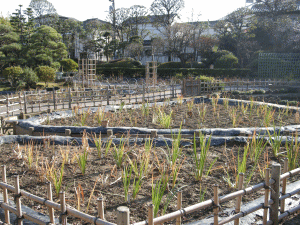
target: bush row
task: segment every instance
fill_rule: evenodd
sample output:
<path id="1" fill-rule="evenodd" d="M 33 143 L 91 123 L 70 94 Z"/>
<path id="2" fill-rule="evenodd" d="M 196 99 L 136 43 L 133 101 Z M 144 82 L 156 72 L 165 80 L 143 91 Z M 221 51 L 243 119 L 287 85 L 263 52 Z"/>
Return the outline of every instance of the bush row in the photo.
<path id="1" fill-rule="evenodd" d="M 217 69 L 195 68 L 158 68 L 157 71 L 159 77 L 163 78 L 167 78 L 175 76 L 177 73 L 181 73 L 185 76 L 190 75 L 198 76 L 199 75 L 205 75 L 215 77 L 223 77 L 221 78 L 227 77 L 231 78 L 232 77 L 242 78 L 246 78 L 251 76 L 251 70 L 249 69 Z M 109 76 L 113 75 L 118 76 L 122 75 L 126 77 L 144 77 L 145 75 L 145 68 L 135 68 L 113 67 L 109 68 L 101 67 L 97 66 L 97 74 L 102 74 L 105 76 Z"/>

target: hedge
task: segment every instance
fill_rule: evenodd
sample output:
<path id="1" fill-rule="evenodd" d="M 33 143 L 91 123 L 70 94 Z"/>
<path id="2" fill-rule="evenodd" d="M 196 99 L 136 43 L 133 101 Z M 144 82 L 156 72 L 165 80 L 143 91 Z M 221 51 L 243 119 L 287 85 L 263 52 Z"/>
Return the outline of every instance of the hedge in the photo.
<path id="1" fill-rule="evenodd" d="M 167 78 L 175 76 L 177 73 L 181 73 L 186 76 L 187 75 L 194 75 L 196 76 L 203 75 L 215 77 L 231 77 L 246 78 L 251 76 L 251 70 L 249 69 L 217 69 L 195 68 L 159 68 L 157 69 L 158 75 L 159 77 L 163 78 Z M 102 67 L 98 67 L 97 65 L 97 74 L 104 74 L 105 76 L 109 76 L 113 75 L 117 76 L 122 75 L 128 77 L 144 77 L 145 75 L 145 68 L 134 68 L 114 67 L 108 68 Z"/>

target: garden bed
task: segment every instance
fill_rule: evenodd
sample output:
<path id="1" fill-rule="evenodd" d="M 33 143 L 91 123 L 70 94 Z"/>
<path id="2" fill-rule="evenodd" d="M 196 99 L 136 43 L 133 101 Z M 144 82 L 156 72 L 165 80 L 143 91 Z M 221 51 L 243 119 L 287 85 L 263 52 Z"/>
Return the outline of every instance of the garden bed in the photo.
<path id="1" fill-rule="evenodd" d="M 4 144 L 0 146 L 1 157 L 0 161 L 1 165 L 7 165 L 8 184 L 13 184 L 13 175 L 20 175 L 20 188 L 42 197 L 46 195 L 47 186 L 45 182 L 50 181 L 54 184 L 54 172 L 59 177 L 62 165 L 64 165 L 61 190 L 66 191 L 67 204 L 82 211 L 93 215 L 97 215 L 96 204 L 96 199 L 104 196 L 105 204 L 105 219 L 111 222 L 116 222 L 116 210 L 118 206 L 125 205 L 130 208 L 130 223 L 146 220 L 148 206 L 152 201 L 152 189 L 162 180 L 166 179 L 167 183 L 157 215 L 162 215 L 162 210 L 166 205 L 166 213 L 176 211 L 176 194 L 180 189 L 183 193 L 183 208 L 213 197 L 213 185 L 218 184 L 220 188 L 219 196 L 235 191 L 237 174 L 243 169 L 238 165 L 244 160 L 245 184 L 247 186 L 263 181 L 264 169 L 274 162 L 282 163 L 286 153 L 278 154 L 287 150 L 283 147 L 279 148 L 275 157 L 273 147 L 261 142 L 262 148 L 258 151 L 259 139 L 255 142 L 249 141 L 249 148 L 243 144 L 229 144 L 221 146 L 212 146 L 208 149 L 206 161 L 202 174 L 197 172 L 193 147 L 183 147 L 176 144 L 178 139 L 174 139 L 172 147 L 157 147 L 146 144 L 142 145 L 126 146 L 126 140 L 123 144 L 116 146 L 109 146 L 108 142 L 101 144 L 102 148 L 89 147 L 84 140 L 88 139 L 92 142 L 98 142 L 91 136 L 85 136 L 81 146 L 70 146 L 50 145 L 49 140 L 41 144 L 29 143 L 25 145 L 11 144 Z M 131 165 L 136 165 L 138 170 L 133 169 L 128 192 L 129 198 L 125 198 L 124 185 L 124 169 L 130 170 Z M 184 217 L 183 222 L 195 221 L 212 213 L 212 210 L 205 210 Z M 133 187 L 134 178 L 138 181 L 139 173 L 143 170 L 142 176 L 141 187 L 134 200 Z M 22 200 L 25 204 L 47 215 L 47 209 L 39 206 L 30 201 Z M 84 151 L 87 155 L 85 172 L 79 165 L 78 158 L 83 157 Z M 249 201 L 256 197 L 258 193 L 243 197 L 244 202 Z M 196 154 L 199 158 L 201 149 L 199 139 L 196 144 Z M 232 200 L 221 207 L 232 207 L 236 204 Z M 69 222 L 73 224 L 82 224 L 82 222 L 70 219 Z M 59 201 L 54 188 L 53 193 L 55 201 Z M 177 150 L 182 153 L 174 159 Z M 177 179 L 173 172 L 177 170 L 178 174 Z M 251 179 L 248 178 L 253 171 Z M 141 165 L 149 165 L 144 167 Z M 59 212 L 56 212 L 57 217 Z"/>
<path id="2" fill-rule="evenodd" d="M 281 126 L 299 124 L 299 113 L 292 110 L 284 109 L 279 109 L 265 104 L 257 105 L 255 101 L 250 101 L 249 104 L 238 103 L 230 106 L 228 98 L 221 101 L 217 98 L 212 98 L 210 102 L 206 101 L 201 103 L 191 100 L 184 103 L 180 101 L 176 104 L 171 104 L 155 105 L 151 107 L 147 104 L 143 104 L 140 108 L 128 109 L 122 107 L 115 112 L 108 112 L 100 108 L 95 112 L 88 110 L 74 109 L 72 117 L 61 118 L 53 120 L 49 119 L 44 120 L 44 125 L 67 126 L 79 126 L 96 127 L 101 126 L 102 121 L 109 121 L 109 127 L 146 127 L 150 129 L 179 129 L 180 127 L 183 129 L 221 128 L 261 127 Z"/>

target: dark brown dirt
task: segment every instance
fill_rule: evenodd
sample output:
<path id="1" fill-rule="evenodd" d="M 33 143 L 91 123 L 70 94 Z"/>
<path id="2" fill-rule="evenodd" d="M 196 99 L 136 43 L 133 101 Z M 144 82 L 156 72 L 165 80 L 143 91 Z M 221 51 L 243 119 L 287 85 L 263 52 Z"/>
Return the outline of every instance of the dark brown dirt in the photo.
<path id="1" fill-rule="evenodd" d="M 78 155 L 84 151 L 83 147 L 65 146 L 48 146 L 46 142 L 45 145 L 34 146 L 31 167 L 28 161 L 28 149 L 33 146 L 28 145 L 20 147 L 16 144 L 0 146 L 0 152 L 2 156 L 0 160 L 1 165 L 7 165 L 8 184 L 14 184 L 13 176 L 19 174 L 21 188 L 41 197 L 46 197 L 46 181 L 53 181 L 47 172 L 51 166 L 59 173 L 63 160 L 62 156 L 69 152 L 68 158 L 65 164 L 62 185 L 62 190 L 66 191 L 67 204 L 78 209 L 76 187 L 81 195 L 80 210 L 96 216 L 96 199 L 102 195 L 105 200 L 105 217 L 107 221 L 116 222 L 116 210 L 118 206 L 125 205 L 130 208 L 130 223 L 147 219 L 147 206 L 151 203 L 152 181 L 156 183 L 161 176 L 161 172 L 164 168 L 170 179 L 160 207 L 159 214 L 167 201 L 167 195 L 171 196 L 180 189 L 183 191 L 183 208 L 200 202 L 200 195 L 205 189 L 204 200 L 213 198 L 213 185 L 219 184 L 219 196 L 235 191 L 235 180 L 238 173 L 237 168 L 238 161 L 237 157 L 239 149 L 242 155 L 244 146 L 230 146 L 210 147 L 205 170 L 206 173 L 210 163 L 217 158 L 208 176 L 203 175 L 200 181 L 195 179 L 195 162 L 192 156 L 194 151 L 190 148 L 183 148 L 181 158 L 176 161 L 180 170 L 173 189 L 172 167 L 168 161 L 168 148 L 152 148 L 149 156 L 149 167 L 142 181 L 142 186 L 135 200 L 131 198 L 130 202 L 125 201 L 122 177 L 124 166 L 129 166 L 129 158 L 139 166 L 145 151 L 143 146 L 125 147 L 122 166 L 118 167 L 114 158 L 114 148 L 109 149 L 106 157 L 104 148 L 100 159 L 96 148 L 87 148 L 88 154 L 86 170 L 84 176 L 77 163 Z M 260 157 L 259 164 L 255 169 L 255 173 L 247 186 L 261 182 L 263 175 L 261 171 L 273 161 L 282 163 L 282 155 L 278 158 L 273 157 L 272 150 L 268 146 Z M 209 209 L 184 217 L 184 223 L 200 219 L 211 214 L 213 210 Z M 47 209 L 23 198 L 22 202 L 39 211 L 47 214 Z M 176 210 L 176 197 L 172 197 L 167 209 L 166 213 Z M 246 176 L 247 178 L 254 165 L 248 156 Z M 243 202 L 252 201 L 260 192 L 243 198 Z M 234 207 L 234 202 L 230 201 L 221 207 Z M 73 224 L 82 224 L 82 222 L 70 218 L 69 222 Z M 132 178 L 128 194 L 132 194 Z M 53 189 L 54 201 L 59 201 Z M 90 198 L 90 210 L 86 209 Z M 232 183 L 224 181 L 229 178 Z M 200 152 L 199 146 L 196 151 Z"/>
<path id="2" fill-rule="evenodd" d="M 157 129 L 162 128 L 180 128 L 180 125 L 183 129 L 216 128 L 249 127 L 283 126 L 286 125 L 299 124 L 299 113 L 294 113 L 282 110 L 283 111 L 275 111 L 274 109 L 262 106 L 233 106 L 206 104 L 193 104 L 190 102 L 187 104 L 172 106 L 167 105 L 160 107 L 158 106 L 148 109 L 148 114 L 145 113 L 145 110 L 139 109 L 130 110 L 130 109 L 118 111 L 116 113 L 108 112 L 106 113 L 99 111 L 93 114 L 88 112 L 85 116 L 75 112 L 73 118 L 67 118 L 58 120 L 48 121 L 44 124 L 51 125 L 62 125 L 85 126 L 101 126 L 101 120 L 109 120 L 109 127 L 144 127 Z M 165 116 L 171 115 L 171 122 L 169 126 L 164 125 L 161 114 Z M 98 120 L 97 118 L 102 112 L 102 118 Z"/>

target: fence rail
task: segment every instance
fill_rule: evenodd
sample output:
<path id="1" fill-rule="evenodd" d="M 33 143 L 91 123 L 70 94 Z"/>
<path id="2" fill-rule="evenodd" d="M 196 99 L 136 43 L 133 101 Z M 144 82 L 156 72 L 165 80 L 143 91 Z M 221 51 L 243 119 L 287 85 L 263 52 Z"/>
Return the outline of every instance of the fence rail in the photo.
<path id="1" fill-rule="evenodd" d="M 22 112 L 26 114 L 29 113 L 35 113 L 52 110 L 65 109 L 71 109 L 74 105 L 87 107 L 89 106 L 93 107 L 107 105 L 117 105 L 122 102 L 131 104 L 148 101 L 157 101 L 176 97 L 181 92 L 175 85 L 165 86 L 167 85 L 153 86 L 149 87 L 144 85 L 124 86 L 121 86 L 112 85 L 96 89 L 80 88 L 69 88 L 64 90 L 38 91 L 27 91 L 13 95 L 0 96 L 0 116 L 6 117 L 16 115 Z"/>
<path id="2" fill-rule="evenodd" d="M 284 159 L 284 173 L 280 175 L 281 164 L 272 164 L 271 173 L 269 167 L 265 171 L 265 181 L 250 187 L 242 189 L 244 181 L 244 176 L 241 172 L 238 185 L 240 190 L 234 192 L 220 197 L 218 195 L 218 186 L 214 186 L 214 198 L 185 208 L 181 208 L 182 192 L 178 192 L 177 211 L 155 218 L 153 215 L 153 205 L 149 205 L 148 220 L 135 223 L 132 225 L 153 225 L 176 220 L 177 225 L 181 225 L 181 217 L 203 209 L 213 207 L 214 225 L 226 224 L 233 221 L 239 225 L 239 219 L 249 214 L 258 210 L 263 209 L 263 225 L 270 224 L 278 224 L 283 218 L 300 209 L 300 206 L 285 211 L 285 200 L 292 197 L 300 192 L 300 188 L 286 194 L 286 179 L 294 176 L 300 173 L 300 167 L 288 172 L 288 160 Z M 105 220 L 104 215 L 103 199 L 97 199 L 98 203 L 97 216 L 92 216 L 67 206 L 64 192 L 59 192 L 60 202 L 58 203 L 52 201 L 52 190 L 50 181 L 47 185 L 47 195 L 45 198 L 39 197 L 26 191 L 20 189 L 19 180 L 19 175 L 14 177 L 14 186 L 7 184 L 6 171 L 5 164 L 2 168 L 2 182 L 0 182 L 0 187 L 3 191 L 3 202 L 0 207 L 4 209 L 5 215 L 5 223 L 10 224 L 10 212 L 17 215 L 18 224 L 22 224 L 23 219 L 27 219 L 38 224 L 49 224 L 49 221 L 44 221 L 22 212 L 21 205 L 21 197 L 29 199 L 48 208 L 49 219 L 51 224 L 56 224 L 54 216 L 54 210 L 60 211 L 60 224 L 67 224 L 67 216 L 71 216 L 92 224 L 105 225 L 116 225 Z M 240 211 L 242 200 L 242 196 L 264 189 L 264 202 L 256 205 L 244 211 Z M 220 204 L 236 199 L 235 215 L 230 216 L 223 220 L 219 221 L 219 215 Z M 129 225 L 129 208 L 118 207 L 118 219 L 117 224 Z M 12 192 L 16 206 L 14 208 L 8 201 L 9 198 L 8 191 Z M 282 188 L 280 192 L 280 182 L 282 182 Z"/>
<path id="3" fill-rule="evenodd" d="M 199 80 L 188 80 L 184 79 L 182 85 L 182 94 L 185 96 L 199 96 L 205 94 L 209 94 L 218 91 L 222 90 L 229 91 L 237 90 L 242 91 L 248 91 L 254 89 L 261 89 L 268 90 L 266 89 L 284 88 L 286 87 L 291 88 L 296 87 L 300 87 L 300 82 L 283 80 L 261 80 L 253 79 L 255 80 L 235 79 L 236 80 L 229 79 L 209 81 Z"/>

